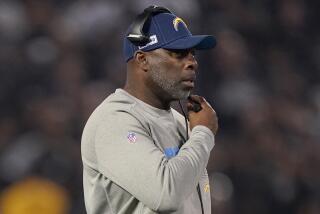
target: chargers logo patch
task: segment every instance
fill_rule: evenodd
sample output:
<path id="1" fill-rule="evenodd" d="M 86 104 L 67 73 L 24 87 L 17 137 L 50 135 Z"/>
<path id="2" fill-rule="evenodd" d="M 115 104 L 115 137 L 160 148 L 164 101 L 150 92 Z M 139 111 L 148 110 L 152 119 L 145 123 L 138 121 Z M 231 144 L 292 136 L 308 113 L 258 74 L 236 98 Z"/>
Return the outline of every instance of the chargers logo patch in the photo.
<path id="1" fill-rule="evenodd" d="M 177 147 L 172 147 L 168 148 L 165 148 L 164 151 L 166 157 L 168 158 L 172 158 L 172 157 L 176 156 L 177 152 L 178 154 L 179 148 Z"/>
<path id="2" fill-rule="evenodd" d="M 204 192 L 206 192 L 206 193 L 210 191 L 210 186 L 207 182 L 207 184 L 205 184 L 204 188 Z"/>
<path id="3" fill-rule="evenodd" d="M 181 18 L 177 17 L 173 20 L 173 25 L 175 30 L 178 31 L 178 27 L 179 23 L 182 23 L 187 29 L 187 25 L 186 24 Z"/>

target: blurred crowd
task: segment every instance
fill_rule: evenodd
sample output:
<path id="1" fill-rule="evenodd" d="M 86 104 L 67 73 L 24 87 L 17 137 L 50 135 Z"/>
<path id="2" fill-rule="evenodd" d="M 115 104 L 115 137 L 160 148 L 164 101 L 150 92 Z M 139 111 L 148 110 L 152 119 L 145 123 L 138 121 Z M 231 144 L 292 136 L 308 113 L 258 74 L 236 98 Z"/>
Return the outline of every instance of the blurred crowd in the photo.
<path id="1" fill-rule="evenodd" d="M 122 42 L 125 32 L 135 15 L 151 4 L 166 6 L 183 18 L 194 34 L 214 34 L 219 44 L 214 50 L 197 53 L 199 68 L 196 93 L 203 95 L 211 102 L 219 117 L 220 128 L 208 167 L 211 184 L 212 205 L 213 213 L 224 214 L 320 214 L 320 28 L 318 23 L 320 3 L 315 0 L 304 1 L 300 0 L 177 0 L 173 1 L 139 0 L 132 1 L 126 0 L 0 0 L 0 213 L 5 214 L 78 214 L 85 213 L 82 188 L 82 167 L 80 151 L 81 132 L 91 112 L 105 97 L 124 84 L 126 67 L 122 52 Z"/>

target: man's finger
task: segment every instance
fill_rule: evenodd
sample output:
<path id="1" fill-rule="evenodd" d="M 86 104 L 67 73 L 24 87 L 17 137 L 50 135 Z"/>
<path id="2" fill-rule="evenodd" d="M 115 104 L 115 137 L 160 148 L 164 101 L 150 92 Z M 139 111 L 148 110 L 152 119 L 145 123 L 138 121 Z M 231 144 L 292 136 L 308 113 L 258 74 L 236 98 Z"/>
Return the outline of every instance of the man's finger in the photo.
<path id="1" fill-rule="evenodd" d="M 193 107 L 191 103 L 187 103 L 187 110 L 190 111 L 194 108 Z"/>
<path id="2" fill-rule="evenodd" d="M 197 102 L 200 104 L 206 101 L 205 100 L 203 97 L 196 95 L 190 95 L 188 98 L 189 100 Z"/>

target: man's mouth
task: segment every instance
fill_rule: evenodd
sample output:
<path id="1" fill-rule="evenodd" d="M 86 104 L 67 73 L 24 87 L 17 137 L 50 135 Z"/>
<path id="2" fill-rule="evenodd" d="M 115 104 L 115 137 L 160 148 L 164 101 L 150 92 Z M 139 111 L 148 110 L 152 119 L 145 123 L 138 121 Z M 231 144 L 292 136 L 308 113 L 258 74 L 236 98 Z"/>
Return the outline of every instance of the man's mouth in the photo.
<path id="1" fill-rule="evenodd" d="M 192 79 L 188 79 L 190 80 L 183 80 L 182 83 L 188 87 L 193 88 L 194 88 L 194 80 Z"/>
<path id="2" fill-rule="evenodd" d="M 186 75 L 183 77 L 181 83 L 182 81 L 183 85 L 187 86 L 186 87 L 191 89 L 194 88 L 195 85 L 196 75 L 193 71 L 192 73 L 190 73 Z"/>

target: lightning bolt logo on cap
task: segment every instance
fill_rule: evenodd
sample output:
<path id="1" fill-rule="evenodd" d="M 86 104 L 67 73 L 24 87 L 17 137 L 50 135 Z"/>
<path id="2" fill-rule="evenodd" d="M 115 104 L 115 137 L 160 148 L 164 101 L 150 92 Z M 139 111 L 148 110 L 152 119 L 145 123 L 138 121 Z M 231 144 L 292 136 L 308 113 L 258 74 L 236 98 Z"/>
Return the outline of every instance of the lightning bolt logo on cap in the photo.
<path id="1" fill-rule="evenodd" d="M 187 25 L 186 24 L 181 18 L 177 17 L 173 20 L 173 25 L 176 31 L 178 31 L 178 27 L 179 23 L 183 23 L 186 28 L 187 28 Z"/>

